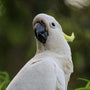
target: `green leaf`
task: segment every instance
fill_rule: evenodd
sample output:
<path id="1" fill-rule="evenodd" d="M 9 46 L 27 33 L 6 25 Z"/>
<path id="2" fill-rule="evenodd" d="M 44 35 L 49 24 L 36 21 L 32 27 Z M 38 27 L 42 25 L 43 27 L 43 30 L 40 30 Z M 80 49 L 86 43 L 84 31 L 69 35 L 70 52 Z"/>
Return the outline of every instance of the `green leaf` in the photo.
<path id="1" fill-rule="evenodd" d="M 89 80 L 82 78 L 77 78 L 80 80 L 84 81 L 89 82 L 90 80 Z"/>
<path id="2" fill-rule="evenodd" d="M 76 90 L 90 90 L 90 80 L 85 79 L 81 78 L 77 78 L 80 80 L 86 81 L 87 83 L 85 87 L 83 87 L 75 89 Z"/>
<path id="3" fill-rule="evenodd" d="M 90 81 L 86 84 L 86 88 L 90 88 Z"/>
<path id="4" fill-rule="evenodd" d="M 4 86 L 4 82 L 3 81 L 0 85 L 0 90 L 2 90 L 3 86 Z"/>
<path id="5" fill-rule="evenodd" d="M 5 90 L 10 81 L 10 80 L 9 76 L 7 72 L 1 72 L 0 70 L 0 90 Z"/>

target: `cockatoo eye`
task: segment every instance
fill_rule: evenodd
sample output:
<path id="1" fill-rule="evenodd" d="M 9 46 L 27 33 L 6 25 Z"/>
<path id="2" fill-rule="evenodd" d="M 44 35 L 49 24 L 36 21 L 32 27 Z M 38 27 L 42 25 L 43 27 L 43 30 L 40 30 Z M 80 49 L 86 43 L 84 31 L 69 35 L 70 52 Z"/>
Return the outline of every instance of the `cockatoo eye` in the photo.
<path id="1" fill-rule="evenodd" d="M 52 26 L 56 27 L 55 26 L 55 23 L 52 22 L 52 24 L 51 22 Z"/>
<path id="2" fill-rule="evenodd" d="M 53 21 L 51 24 L 50 22 L 50 27 L 54 29 L 56 26 L 56 25 Z"/>

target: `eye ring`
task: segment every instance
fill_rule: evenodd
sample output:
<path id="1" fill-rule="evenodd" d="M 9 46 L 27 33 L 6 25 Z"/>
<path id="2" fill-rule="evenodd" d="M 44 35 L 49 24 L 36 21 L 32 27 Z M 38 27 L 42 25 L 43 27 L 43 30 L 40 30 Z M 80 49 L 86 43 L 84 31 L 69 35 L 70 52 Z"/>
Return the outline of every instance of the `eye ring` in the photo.
<path id="1" fill-rule="evenodd" d="M 50 26 L 51 28 L 55 28 L 56 26 L 57 25 L 53 22 L 49 24 L 51 25 Z"/>

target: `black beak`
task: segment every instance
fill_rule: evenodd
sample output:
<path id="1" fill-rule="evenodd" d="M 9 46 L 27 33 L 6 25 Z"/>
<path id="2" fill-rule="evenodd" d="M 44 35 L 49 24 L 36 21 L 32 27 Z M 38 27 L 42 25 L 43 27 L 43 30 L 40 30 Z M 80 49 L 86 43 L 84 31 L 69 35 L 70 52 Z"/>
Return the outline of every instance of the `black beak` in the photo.
<path id="1" fill-rule="evenodd" d="M 35 35 L 38 40 L 42 43 L 45 44 L 48 36 L 48 30 L 47 32 L 46 27 L 43 23 L 39 22 L 41 23 L 37 22 L 35 25 Z"/>

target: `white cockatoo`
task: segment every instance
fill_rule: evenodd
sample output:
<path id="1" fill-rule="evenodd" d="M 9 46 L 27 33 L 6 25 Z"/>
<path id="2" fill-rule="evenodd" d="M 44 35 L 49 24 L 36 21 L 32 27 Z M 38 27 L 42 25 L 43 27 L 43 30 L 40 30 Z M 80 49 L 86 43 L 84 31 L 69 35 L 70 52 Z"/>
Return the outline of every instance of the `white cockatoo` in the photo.
<path id="1" fill-rule="evenodd" d="M 67 90 L 68 81 L 69 81 L 71 73 L 73 72 L 73 67 L 71 55 L 71 51 L 69 46 L 67 42 L 68 41 L 72 41 L 74 39 L 74 35 L 73 33 L 71 37 L 64 34 L 60 25 L 52 16 L 48 15 L 41 13 L 43 14 L 39 14 L 34 18 L 33 23 L 33 28 L 35 32 L 36 39 L 37 45 L 37 50 L 35 56 L 29 61 L 27 63 L 19 72 L 14 78 L 8 86 L 6 90 Z"/>

